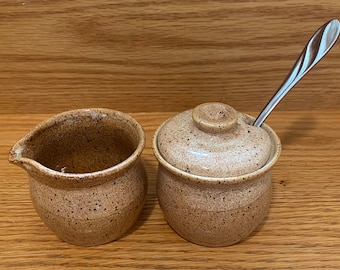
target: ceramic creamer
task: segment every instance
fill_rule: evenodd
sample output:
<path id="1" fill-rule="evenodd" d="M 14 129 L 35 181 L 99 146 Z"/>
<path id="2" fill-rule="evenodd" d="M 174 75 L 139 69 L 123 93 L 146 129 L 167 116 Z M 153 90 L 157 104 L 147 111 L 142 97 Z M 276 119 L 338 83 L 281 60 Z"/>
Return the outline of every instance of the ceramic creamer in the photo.
<path id="1" fill-rule="evenodd" d="M 41 123 L 15 144 L 10 151 L 9 161 L 28 171 L 30 192 L 35 209 L 44 222 L 60 239 L 75 245 L 90 246 L 102 244 L 115 240 L 127 232 L 136 221 L 143 207 L 147 191 L 147 179 L 141 156 L 145 143 L 144 131 L 138 122 L 128 115 L 118 111 L 97 108 L 93 109 L 83 109 L 70 111 L 59 114 Z"/>

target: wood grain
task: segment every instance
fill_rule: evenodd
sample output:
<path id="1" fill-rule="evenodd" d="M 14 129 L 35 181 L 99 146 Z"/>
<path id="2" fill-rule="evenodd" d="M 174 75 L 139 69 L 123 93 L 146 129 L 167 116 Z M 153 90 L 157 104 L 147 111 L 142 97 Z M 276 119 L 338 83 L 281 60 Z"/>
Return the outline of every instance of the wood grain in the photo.
<path id="1" fill-rule="evenodd" d="M 0 6 L 0 113 L 53 113 L 80 107 L 105 107 L 134 112 L 181 111 L 206 101 L 223 101 L 242 111 L 247 110 L 259 111 L 283 80 L 307 41 L 319 26 L 340 14 L 340 2 L 336 0 L 322 1 L 318 0 L 248 1 L 197 0 L 189 1 L 163 0 L 159 1 L 111 0 L 98 1 L 88 0 L 61 0 L 57 1 L 43 0 L 2 0 Z M 304 80 L 296 88 L 278 108 L 284 110 L 337 109 L 339 105 L 339 75 L 340 47 L 336 46 L 325 60 Z"/>
<path id="2" fill-rule="evenodd" d="M 279 86 L 307 41 L 319 26 L 340 14 L 340 2 L 336 0 L 227 1 L 125 0 L 58 0 L 1 0 L 0 5 L 0 269 L 54 269 L 58 268 L 91 269 L 312 269 L 338 269 L 340 264 L 340 140 L 339 121 L 340 47 L 337 43 L 328 56 L 299 83 L 267 121 L 277 132 L 283 143 L 283 154 L 274 169 L 273 181 L 274 187 L 272 204 L 268 217 L 248 239 L 234 246 L 222 248 L 208 248 L 189 243 L 173 232 L 164 219 L 158 204 L 155 187 L 157 164 L 151 149 L 151 140 L 155 130 L 164 120 L 176 113 L 208 101 L 222 101 L 241 111 L 256 115 Z M 7 162 L 9 147 L 42 120 L 58 112 L 81 107 L 106 107 L 131 113 L 144 127 L 147 137 L 147 144 L 143 154 L 149 176 L 149 191 L 145 207 L 136 225 L 118 241 L 92 248 L 75 247 L 62 242 L 41 222 L 31 204 L 26 173 Z"/>
<path id="3" fill-rule="evenodd" d="M 339 126 L 340 110 L 314 111 L 275 111 L 267 121 L 280 137 L 283 145 L 283 153 L 274 169 L 273 182 L 273 197 L 270 211 L 266 219 L 249 238 L 241 243 L 226 248 L 208 248 L 189 243 L 173 232 L 164 219 L 157 201 L 155 188 L 157 164 L 151 149 L 151 139 L 157 127 L 166 119 L 176 113 L 131 113 L 144 127 L 147 139 L 147 144 L 143 154 L 149 178 L 149 190 L 146 204 L 140 218 L 135 226 L 119 240 L 102 246 L 88 248 L 72 246 L 62 242 L 44 225 L 35 212 L 30 201 L 27 177 L 25 172 L 7 162 L 9 148 L 13 144 L 37 124 L 52 115 L 48 114 L 0 114 L 0 123 L 0 269 L 55 269 L 62 268 L 85 269 L 103 269 L 107 268 L 120 269 L 324 269 L 338 269 L 340 262 L 340 181 L 340 145 Z"/>

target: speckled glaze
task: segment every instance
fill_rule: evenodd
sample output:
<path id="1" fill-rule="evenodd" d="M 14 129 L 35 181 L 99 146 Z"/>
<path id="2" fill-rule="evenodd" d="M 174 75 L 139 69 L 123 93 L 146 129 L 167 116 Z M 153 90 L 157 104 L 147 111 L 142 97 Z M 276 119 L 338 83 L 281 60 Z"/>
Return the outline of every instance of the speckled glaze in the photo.
<path id="1" fill-rule="evenodd" d="M 251 125 L 254 118 L 236 111 L 228 105 L 220 103 L 206 103 L 198 106 L 193 110 L 189 110 L 177 115 L 163 123 L 156 132 L 153 141 L 153 148 L 155 155 L 159 162 L 157 189 L 159 202 L 168 223 L 182 237 L 196 244 L 215 247 L 234 244 L 248 237 L 251 233 L 264 219 L 269 209 L 271 198 L 271 170 L 280 155 L 281 147 L 279 139 L 273 130 L 265 123 L 260 129 Z"/>
<path id="2" fill-rule="evenodd" d="M 145 170 L 140 156 L 145 144 L 144 132 L 141 126 L 131 117 L 121 112 L 112 110 L 95 108 L 97 109 L 84 109 L 69 111 L 55 116 L 41 123 L 13 146 L 10 152 L 9 160 L 25 169 L 29 176 L 30 191 L 34 207 L 41 218 L 50 229 L 61 239 L 71 244 L 86 246 L 100 245 L 117 239 L 125 233 L 136 221 L 142 209 L 145 200 L 147 189 L 147 179 Z"/>

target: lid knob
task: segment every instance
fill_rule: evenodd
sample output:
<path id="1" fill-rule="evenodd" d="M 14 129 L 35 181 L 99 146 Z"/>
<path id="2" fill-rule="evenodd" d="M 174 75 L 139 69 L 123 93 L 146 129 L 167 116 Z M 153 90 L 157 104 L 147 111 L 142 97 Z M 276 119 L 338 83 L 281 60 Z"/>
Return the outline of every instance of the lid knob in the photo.
<path id="1" fill-rule="evenodd" d="M 206 132 L 217 133 L 226 131 L 232 128 L 236 124 L 237 120 L 237 113 L 234 108 L 222 103 L 216 102 L 211 103 L 205 103 L 201 104 L 194 108 L 192 115 L 193 120 L 196 126 L 200 129 Z"/>

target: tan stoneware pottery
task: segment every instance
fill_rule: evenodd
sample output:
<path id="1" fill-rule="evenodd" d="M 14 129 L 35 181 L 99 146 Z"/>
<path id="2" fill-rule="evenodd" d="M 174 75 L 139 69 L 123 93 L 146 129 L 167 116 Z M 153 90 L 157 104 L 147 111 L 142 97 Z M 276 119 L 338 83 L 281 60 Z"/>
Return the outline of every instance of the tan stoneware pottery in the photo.
<path id="1" fill-rule="evenodd" d="M 164 122 L 156 131 L 153 141 L 153 148 L 155 155 L 159 162 L 157 188 L 159 203 L 170 226 L 182 237 L 197 244 L 214 247 L 231 245 L 248 237 L 251 233 L 264 219 L 269 209 L 271 198 L 271 170 L 280 155 L 281 149 L 280 141 L 276 134 L 268 125 L 264 124 L 260 127 L 253 127 L 254 118 L 248 115 L 236 111 L 230 106 L 220 103 L 204 103 L 191 110 L 185 111 Z"/>
<path id="2" fill-rule="evenodd" d="M 8 160 L 28 171 L 30 191 L 33 204 L 37 212 L 46 225 L 62 240 L 75 245 L 90 246 L 102 244 L 115 240 L 124 234 L 136 221 L 142 209 L 145 200 L 147 189 L 147 179 L 145 170 L 140 156 L 145 144 L 144 132 L 141 126 L 131 117 L 121 112 L 107 109 L 96 108 L 75 110 L 59 114 L 41 123 L 13 146 Z"/>

